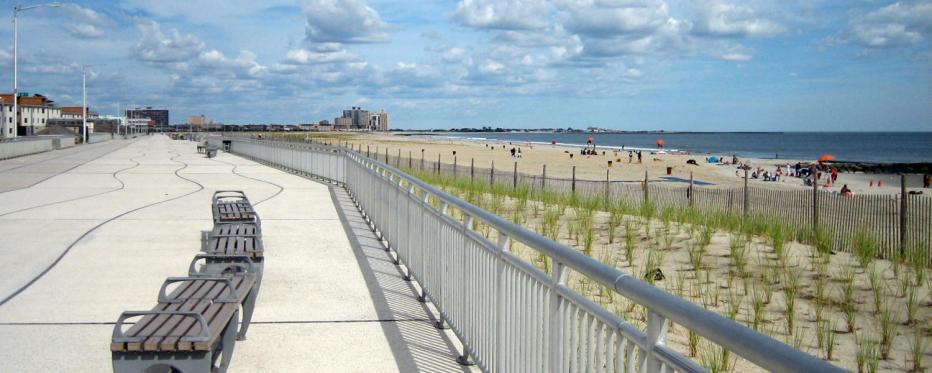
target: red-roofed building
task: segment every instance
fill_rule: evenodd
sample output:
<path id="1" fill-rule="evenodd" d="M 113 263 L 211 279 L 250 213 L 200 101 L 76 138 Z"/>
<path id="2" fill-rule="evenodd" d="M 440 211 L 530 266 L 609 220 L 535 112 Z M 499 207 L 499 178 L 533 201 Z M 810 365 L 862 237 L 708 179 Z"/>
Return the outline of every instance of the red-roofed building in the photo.
<path id="1" fill-rule="evenodd" d="M 17 123 L 13 123 L 13 94 L 0 94 L 0 138 L 10 138 L 18 136 L 30 135 L 45 127 L 49 119 L 56 119 L 60 118 L 62 113 L 61 108 L 56 107 L 53 101 L 42 95 L 36 94 L 32 96 L 28 96 L 28 94 L 21 93 L 17 101 L 18 107 Z"/>

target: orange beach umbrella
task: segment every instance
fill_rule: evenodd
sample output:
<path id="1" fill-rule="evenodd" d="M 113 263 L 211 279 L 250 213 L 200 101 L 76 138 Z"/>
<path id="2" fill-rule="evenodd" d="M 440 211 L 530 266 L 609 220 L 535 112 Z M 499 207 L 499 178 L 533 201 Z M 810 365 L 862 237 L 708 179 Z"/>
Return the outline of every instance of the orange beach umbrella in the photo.
<path id="1" fill-rule="evenodd" d="M 820 156 L 818 160 L 818 162 L 834 161 L 837 158 L 834 156 L 829 154 L 825 154 L 821 156 Z"/>

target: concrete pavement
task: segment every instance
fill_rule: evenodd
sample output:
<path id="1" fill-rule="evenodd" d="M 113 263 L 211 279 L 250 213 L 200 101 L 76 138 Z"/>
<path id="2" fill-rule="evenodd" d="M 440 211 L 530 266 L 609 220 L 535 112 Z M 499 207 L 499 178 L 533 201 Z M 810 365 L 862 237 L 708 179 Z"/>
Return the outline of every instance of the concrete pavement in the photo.
<path id="1" fill-rule="evenodd" d="M 226 153 L 210 160 L 195 152 L 195 143 L 154 136 L 130 141 L 116 141 L 77 147 L 75 154 L 56 158 L 47 153 L 0 162 L 0 303 L 0 367 L 5 371 L 68 371 L 97 372 L 110 370 L 109 342 L 114 320 L 123 310 L 145 310 L 153 307 L 159 287 L 166 277 L 184 275 L 199 246 L 199 231 L 211 228 L 210 195 L 217 189 L 241 189 L 247 193 L 262 218 L 266 255 L 265 274 L 248 340 L 236 343 L 231 372 L 273 371 L 464 371 L 455 361 L 456 345 L 449 333 L 433 328 L 432 317 L 368 229 L 343 190 L 288 174 Z"/>

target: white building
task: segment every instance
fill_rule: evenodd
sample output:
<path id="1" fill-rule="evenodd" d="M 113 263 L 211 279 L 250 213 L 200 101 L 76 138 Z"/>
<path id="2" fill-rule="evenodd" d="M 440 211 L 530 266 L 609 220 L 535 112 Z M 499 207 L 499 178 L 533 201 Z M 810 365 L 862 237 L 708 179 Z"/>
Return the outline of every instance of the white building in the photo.
<path id="1" fill-rule="evenodd" d="M 0 137 L 5 138 L 10 138 L 25 135 L 32 135 L 45 128 L 49 119 L 56 119 L 61 118 L 61 109 L 54 106 L 54 102 L 41 95 L 25 96 L 19 97 L 18 102 L 19 114 L 17 118 L 17 123 L 13 123 L 13 98 L 12 94 L 0 94 L 0 127 Z"/>

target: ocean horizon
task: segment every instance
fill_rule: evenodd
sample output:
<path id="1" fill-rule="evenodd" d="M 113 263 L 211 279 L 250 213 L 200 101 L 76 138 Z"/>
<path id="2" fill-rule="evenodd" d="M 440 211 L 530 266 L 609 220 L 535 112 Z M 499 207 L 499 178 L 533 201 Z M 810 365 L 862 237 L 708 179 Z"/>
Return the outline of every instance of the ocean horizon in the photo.
<path id="1" fill-rule="evenodd" d="M 437 132 L 427 135 L 433 137 L 445 137 L 479 141 L 484 140 L 518 142 L 536 144 L 549 144 L 553 142 L 568 146 L 585 146 L 590 136 L 597 147 L 613 149 L 656 150 L 656 141 L 663 138 L 666 150 L 729 157 L 733 156 L 771 159 L 814 160 L 825 154 L 834 155 L 838 161 L 877 163 L 932 163 L 932 132 L 712 132 L 658 132 L 599 133 L 533 132 Z"/>

